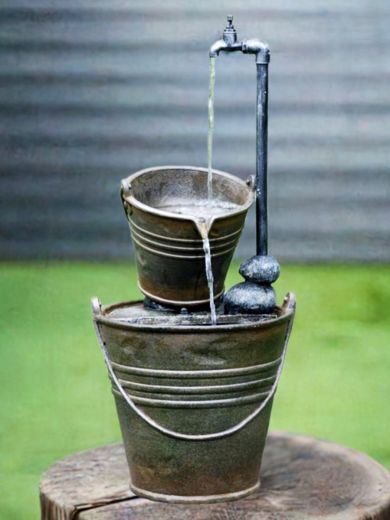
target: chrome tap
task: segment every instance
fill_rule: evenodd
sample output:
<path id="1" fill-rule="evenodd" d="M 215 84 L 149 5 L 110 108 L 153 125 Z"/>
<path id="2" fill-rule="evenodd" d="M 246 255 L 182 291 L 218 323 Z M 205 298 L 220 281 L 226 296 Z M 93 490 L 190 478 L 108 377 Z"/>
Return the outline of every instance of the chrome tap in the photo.
<path id="1" fill-rule="evenodd" d="M 231 15 L 227 17 L 228 24 L 224 30 L 222 39 L 218 40 L 210 47 L 209 56 L 214 57 L 218 56 L 221 51 L 229 52 L 238 51 L 242 51 L 242 42 L 237 43 L 237 33 L 233 25 L 233 18 Z"/>
<path id="2" fill-rule="evenodd" d="M 229 15 L 227 18 L 227 25 L 223 32 L 223 37 L 212 44 L 209 51 L 209 57 L 217 57 L 221 51 L 226 52 L 231 52 L 240 51 L 246 54 L 256 54 L 256 64 L 268 64 L 270 60 L 270 51 L 267 44 L 257 39 L 251 39 L 237 42 L 237 32 L 233 24 L 233 16 Z"/>

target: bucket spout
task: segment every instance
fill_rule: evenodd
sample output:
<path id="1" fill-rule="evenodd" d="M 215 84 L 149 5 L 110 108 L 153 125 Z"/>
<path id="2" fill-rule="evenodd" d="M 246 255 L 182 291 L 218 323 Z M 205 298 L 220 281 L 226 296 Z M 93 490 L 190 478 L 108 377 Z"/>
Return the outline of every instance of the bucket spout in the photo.
<path id="1" fill-rule="evenodd" d="M 198 230 L 200 236 L 202 240 L 206 240 L 209 236 L 210 230 L 213 224 L 214 220 L 213 218 L 206 219 L 202 217 L 198 219 L 194 219 L 194 223 L 196 226 Z"/>

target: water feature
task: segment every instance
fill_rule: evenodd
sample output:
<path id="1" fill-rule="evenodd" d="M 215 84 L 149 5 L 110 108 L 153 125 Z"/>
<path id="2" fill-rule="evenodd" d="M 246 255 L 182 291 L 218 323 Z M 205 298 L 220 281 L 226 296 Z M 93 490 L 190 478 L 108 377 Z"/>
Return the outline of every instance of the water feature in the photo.
<path id="1" fill-rule="evenodd" d="M 103 307 L 96 298 L 92 303 L 96 331 L 111 381 L 130 471 L 130 486 L 136 496 L 173 503 L 204 503 L 237 499 L 258 490 L 260 468 L 273 399 L 281 373 L 295 310 L 295 298 L 289 294 L 281 307 L 276 307 L 269 293 L 278 273 L 273 257 L 267 256 L 266 180 L 267 166 L 267 105 L 269 48 L 257 39 L 239 41 L 230 15 L 223 36 L 210 47 L 210 77 L 208 141 L 208 168 L 169 166 L 150 168 L 135 173 L 122 181 L 121 196 L 133 241 L 138 273 L 138 286 L 145 296 L 144 302 L 125 302 Z M 215 58 L 219 52 L 237 52 L 255 55 L 257 71 L 257 134 L 256 191 L 247 183 L 229 174 L 212 169 L 212 148 L 214 121 Z M 256 194 L 257 254 L 240 266 L 245 281 L 230 289 L 230 299 L 224 292 L 224 280 L 255 192 Z M 216 324 L 215 298 L 224 298 L 224 313 L 218 315 L 218 326 L 211 328 L 207 306 L 210 302 L 211 323 Z"/>
<path id="2" fill-rule="evenodd" d="M 208 177 L 207 181 L 208 195 L 208 199 L 210 202 L 213 196 L 212 183 L 212 154 L 213 144 L 214 122 L 214 101 L 215 79 L 215 65 L 216 57 L 210 57 L 209 68 L 209 85 L 208 108 L 208 137 L 207 141 L 208 159 Z"/>

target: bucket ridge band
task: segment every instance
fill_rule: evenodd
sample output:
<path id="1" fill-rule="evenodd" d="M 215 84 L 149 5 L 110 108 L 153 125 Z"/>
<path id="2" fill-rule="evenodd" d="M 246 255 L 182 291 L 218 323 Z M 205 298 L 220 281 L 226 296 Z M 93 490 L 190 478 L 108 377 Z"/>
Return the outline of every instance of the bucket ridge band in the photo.
<path id="1" fill-rule="evenodd" d="M 171 258 L 187 260 L 204 259 L 204 253 L 197 255 L 184 255 L 169 253 L 165 251 L 158 250 L 154 248 L 148 246 L 140 242 L 140 240 L 132 233 L 132 238 L 135 243 L 141 248 L 158 256 L 162 256 Z M 235 241 L 232 246 L 220 251 L 212 253 L 211 256 L 213 258 L 225 255 L 230 252 L 234 251 L 237 242 Z M 157 246 L 160 244 L 154 244 Z"/>
<path id="2" fill-rule="evenodd" d="M 166 378 L 210 378 L 236 376 L 251 374 L 264 371 L 279 365 L 283 357 L 283 354 L 276 359 L 266 363 L 244 367 L 219 369 L 191 370 L 180 370 L 158 369 L 154 369 L 143 367 L 135 367 L 127 365 L 122 365 L 111 360 L 112 367 L 121 372 L 137 375 Z"/>
<path id="3" fill-rule="evenodd" d="M 134 390 L 147 393 L 184 394 L 202 394 L 223 393 L 227 393 L 239 391 L 260 386 L 264 384 L 273 382 L 277 374 L 266 378 L 255 380 L 251 380 L 239 383 L 231 383 L 223 385 L 203 385 L 189 386 L 159 385 L 137 382 L 118 378 L 119 381 L 124 388 L 130 388 Z"/>
<path id="4" fill-rule="evenodd" d="M 260 393 L 232 398 L 203 400 L 186 400 L 188 401 L 180 400 L 156 399 L 138 396 L 135 396 L 129 393 L 126 394 L 134 403 L 153 407 L 172 408 L 211 408 L 230 406 L 236 406 L 258 402 L 265 398 L 271 393 L 272 389 Z M 118 390 L 113 387 L 112 392 L 117 395 L 124 397 Z"/>
<path id="5" fill-rule="evenodd" d="M 204 249 L 202 245 L 198 246 L 190 247 L 175 246 L 168 244 L 161 243 L 142 236 L 142 235 L 131 229 L 133 239 L 137 238 L 137 243 L 142 247 L 148 248 L 140 242 L 145 242 L 152 245 L 152 247 L 157 248 L 166 249 L 174 251 L 182 252 L 185 257 L 184 253 L 197 253 L 200 258 L 204 257 Z M 235 247 L 238 241 L 238 238 L 234 238 L 236 239 L 226 241 L 226 243 L 222 243 L 211 247 L 211 257 L 217 256 L 216 251 L 220 250 L 223 248 L 228 248 L 223 250 L 220 254 L 226 252 Z M 182 257 L 182 255 L 176 254 L 175 256 L 172 252 L 172 257 Z M 150 251 L 154 250 L 148 245 Z M 157 252 L 158 255 L 161 252 L 160 249 Z M 229 250 L 229 248 L 227 247 L 232 246 Z"/>
<path id="6" fill-rule="evenodd" d="M 129 225 L 133 226 L 139 231 L 152 237 L 156 238 L 160 240 L 166 240 L 175 242 L 186 243 L 195 243 L 200 245 L 204 242 L 201 238 L 197 239 L 179 238 L 175 237 L 165 236 L 152 232 L 143 228 L 134 222 L 135 221 L 128 216 Z M 235 237 L 242 232 L 242 226 L 235 231 L 222 236 L 214 238 L 212 237 L 209 238 L 211 246 L 216 242 L 223 241 L 232 237 Z"/>

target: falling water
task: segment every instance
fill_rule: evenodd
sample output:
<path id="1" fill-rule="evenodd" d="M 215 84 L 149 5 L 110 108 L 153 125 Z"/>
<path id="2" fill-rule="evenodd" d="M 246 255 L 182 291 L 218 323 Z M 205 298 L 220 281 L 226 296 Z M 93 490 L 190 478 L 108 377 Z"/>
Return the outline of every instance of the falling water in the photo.
<path id="1" fill-rule="evenodd" d="M 201 217 L 196 220 L 196 223 L 203 243 L 203 247 L 205 258 L 205 268 L 206 276 L 209 292 L 209 299 L 211 319 L 211 324 L 216 326 L 217 320 L 216 313 L 216 309 L 214 299 L 214 278 L 212 269 L 211 256 L 211 251 L 209 237 L 208 237 L 210 221 L 209 221 L 202 217 Z"/>
<path id="2" fill-rule="evenodd" d="M 214 122 L 214 98 L 215 76 L 215 57 L 210 57 L 209 72 L 209 86 L 208 109 L 208 138 L 207 142 L 208 156 L 208 176 L 207 180 L 208 198 L 209 202 L 211 200 L 213 195 L 212 190 L 212 154 L 213 144 Z"/>
<path id="3" fill-rule="evenodd" d="M 208 158 L 208 173 L 207 182 L 208 202 L 210 206 L 213 197 L 212 182 L 212 154 L 213 144 L 214 122 L 214 102 L 215 80 L 215 57 L 210 57 L 209 70 L 209 86 L 208 109 L 208 138 L 207 142 Z M 203 247 L 205 255 L 205 266 L 207 282 L 208 281 L 211 321 L 212 325 L 216 325 L 217 321 L 215 304 L 214 299 L 214 280 L 212 268 L 210 244 L 207 231 L 206 236 L 202 236 L 203 242 Z"/>
<path id="4" fill-rule="evenodd" d="M 213 196 L 212 183 L 212 154 L 213 144 L 214 122 L 214 101 L 215 79 L 215 57 L 210 57 L 209 70 L 209 85 L 208 108 L 208 138 L 207 142 L 208 160 L 208 170 L 207 183 L 208 203 L 210 207 Z M 214 280 L 212 268 L 211 257 L 210 242 L 208 236 L 208 226 L 206 226 L 206 232 L 201 234 L 203 242 L 203 248 L 205 255 L 205 269 L 209 292 L 209 296 L 211 320 L 212 325 L 216 325 L 217 321 L 215 304 L 214 299 Z"/>
<path id="5" fill-rule="evenodd" d="M 205 255 L 205 265 L 206 275 L 209 291 L 210 310 L 211 318 L 211 324 L 214 325 L 217 323 L 216 310 L 214 299 L 214 280 L 211 261 L 211 255 L 210 244 L 208 236 L 205 238 L 203 238 L 203 247 Z"/>
<path id="6" fill-rule="evenodd" d="M 237 205 L 221 201 L 213 201 L 212 178 L 212 157 L 214 122 L 214 98 L 215 76 L 215 57 L 210 57 L 209 70 L 208 122 L 208 138 L 207 142 L 208 158 L 207 197 L 207 204 L 194 202 L 192 204 L 168 203 L 160 208 L 170 212 L 190 215 L 196 218 L 197 226 L 200 232 L 202 239 L 205 258 L 205 269 L 209 292 L 211 320 L 212 325 L 216 325 L 217 321 L 215 304 L 214 299 L 214 279 L 212 269 L 210 243 L 208 235 L 209 229 L 210 219 L 214 216 L 226 213 L 237 208 Z M 204 218 L 203 215 L 207 215 L 208 219 Z"/>

